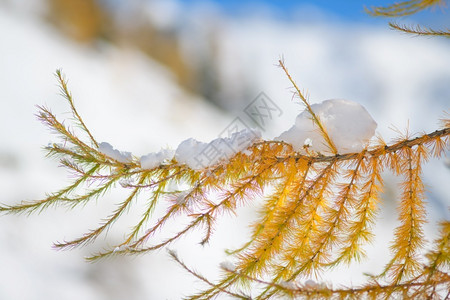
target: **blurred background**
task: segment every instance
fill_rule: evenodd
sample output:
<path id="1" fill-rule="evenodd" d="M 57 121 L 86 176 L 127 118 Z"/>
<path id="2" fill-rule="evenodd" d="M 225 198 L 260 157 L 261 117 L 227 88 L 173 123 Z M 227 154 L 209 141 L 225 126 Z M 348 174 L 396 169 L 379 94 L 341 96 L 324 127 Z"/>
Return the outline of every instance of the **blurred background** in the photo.
<path id="1" fill-rule="evenodd" d="M 238 116 L 251 128 L 257 125 L 243 111 L 263 92 L 281 111 L 263 129 L 263 138 L 271 139 L 290 127 L 303 108 L 292 97 L 292 87 L 277 63 L 281 57 L 300 87 L 309 93 L 311 104 L 332 98 L 344 98 L 362 103 L 378 124 L 378 133 L 388 141 L 399 136 L 395 129 L 413 134 L 437 130 L 439 120 L 450 113 L 450 41 L 440 38 L 414 37 L 390 30 L 385 19 L 369 17 L 364 11 L 364 6 L 389 4 L 391 1 L 240 1 L 148 0 L 0 0 L 0 202 L 10 204 L 25 200 L 39 199 L 67 184 L 71 177 L 55 161 L 44 159 L 43 145 L 57 140 L 35 119 L 36 105 L 48 105 L 61 119 L 69 118 L 68 109 L 59 93 L 54 73 L 60 67 L 66 75 L 80 113 L 96 138 L 139 156 L 166 147 L 174 148 L 189 136 L 207 142 L 216 137 Z M 118 224 L 111 229 L 108 236 L 90 248 L 58 253 L 51 248 L 52 242 L 73 238 L 96 226 L 123 194 L 115 191 L 95 203 L 71 212 L 62 209 L 51 209 L 39 215 L 25 216 L 1 216 L 0 221 L 0 299 L 178 299 L 203 286 L 169 259 L 165 251 L 134 258 L 116 258 L 93 264 L 83 262 L 83 257 L 122 238 L 125 230 Z M 199 237 L 194 235 L 172 246 L 186 262 L 212 279 L 218 276 L 218 264 L 226 258 L 223 249 L 240 246 L 248 235 L 246 224 L 254 218 L 254 206 L 242 210 L 238 222 L 225 218 L 208 248 L 199 246 Z M 377 273 L 387 261 L 388 247 L 396 221 L 396 179 L 386 173 L 386 185 L 376 240 L 367 250 L 370 260 L 351 269 L 324 275 L 320 280 L 334 284 L 355 284 L 364 281 L 363 272 Z M 430 161 L 424 169 L 429 214 L 428 239 L 435 237 L 435 222 L 448 218 L 450 170 L 448 158 Z M 403 24 L 421 24 L 437 28 L 450 28 L 449 12 L 439 8 L 397 21 Z"/>

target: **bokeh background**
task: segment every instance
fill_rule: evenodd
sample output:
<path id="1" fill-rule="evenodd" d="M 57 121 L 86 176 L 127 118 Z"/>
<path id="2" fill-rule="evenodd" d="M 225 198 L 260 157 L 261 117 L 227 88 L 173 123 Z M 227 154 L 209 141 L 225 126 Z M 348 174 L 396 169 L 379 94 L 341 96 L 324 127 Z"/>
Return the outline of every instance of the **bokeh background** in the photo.
<path id="1" fill-rule="evenodd" d="M 139 156 L 166 147 L 175 147 L 184 139 L 192 137 L 206 142 L 218 136 L 235 117 L 240 117 L 250 126 L 255 126 L 242 110 L 262 91 L 282 109 L 282 115 L 273 118 L 263 133 L 263 138 L 270 139 L 290 127 L 302 107 L 292 97 L 292 90 L 286 77 L 276 65 L 281 56 L 300 87 L 308 92 L 311 103 L 333 98 L 344 98 L 362 103 L 378 123 L 378 133 L 388 141 L 407 129 L 412 134 L 438 129 L 438 120 L 450 111 L 450 43 L 447 39 L 414 37 L 390 30 L 387 25 L 388 20 L 370 17 L 364 11 L 364 6 L 387 4 L 391 1 L 205 1 L 183 0 L 0 0 L 0 203 L 10 204 L 25 200 L 39 199 L 65 185 L 71 178 L 55 161 L 44 159 L 43 145 L 57 140 L 35 119 L 36 105 L 47 105 L 62 118 L 69 118 L 68 109 L 59 93 L 54 73 L 58 67 L 66 74 L 79 111 L 96 138 Z M 128 223 L 118 224 L 93 246 L 66 252 L 56 252 L 51 248 L 52 242 L 76 237 L 94 226 L 124 194 L 119 190 L 114 190 L 99 201 L 73 211 L 53 209 L 31 216 L 1 216 L 0 221 L 0 299 L 178 299 L 201 288 L 201 284 L 169 259 L 165 251 L 134 258 L 116 258 L 92 264 L 87 263 L 82 259 L 94 251 L 122 239 Z M 249 233 L 246 224 L 254 218 L 256 204 L 240 211 L 239 219 L 225 218 L 209 246 L 201 247 L 196 233 L 171 247 L 190 265 L 212 279 L 219 275 L 218 264 L 226 258 L 223 249 L 240 246 Z M 367 248 L 369 260 L 348 270 L 324 274 L 319 280 L 332 284 L 356 284 L 364 280 L 363 272 L 375 273 L 380 271 L 389 254 L 388 247 L 396 221 L 396 179 L 386 173 L 386 186 L 374 243 Z M 430 160 L 424 169 L 430 223 L 426 230 L 431 241 L 436 234 L 435 223 L 450 216 L 449 159 Z M 440 28 L 450 28 L 449 12 L 439 8 L 397 21 L 406 24 L 422 24 Z M 134 219 L 131 211 L 127 221 Z"/>

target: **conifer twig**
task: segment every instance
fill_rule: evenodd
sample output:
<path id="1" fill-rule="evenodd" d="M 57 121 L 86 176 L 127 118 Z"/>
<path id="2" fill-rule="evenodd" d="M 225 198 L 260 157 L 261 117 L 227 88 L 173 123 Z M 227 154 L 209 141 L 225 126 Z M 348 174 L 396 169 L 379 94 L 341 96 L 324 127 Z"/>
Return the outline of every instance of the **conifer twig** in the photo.
<path id="1" fill-rule="evenodd" d="M 238 299 L 242 299 L 247 300 L 251 299 L 251 297 L 246 295 L 235 293 L 230 291 L 226 289 L 223 289 L 212 283 L 207 279 L 205 277 L 194 271 L 185 264 L 178 256 L 175 251 L 171 250 L 168 250 L 169 255 L 185 270 L 192 275 L 210 286 L 214 288 L 217 288 L 222 292 L 230 296 L 234 297 Z"/>
<path id="2" fill-rule="evenodd" d="M 60 69 L 56 70 L 56 77 L 57 77 L 60 84 L 61 92 L 62 96 L 68 101 L 73 115 L 75 120 L 78 122 L 82 130 L 86 133 L 87 133 L 90 139 L 95 146 L 97 148 L 98 148 L 98 144 L 84 123 L 76 108 L 74 104 L 72 95 L 69 91 L 67 86 L 67 82 L 65 78 Z"/>
<path id="3" fill-rule="evenodd" d="M 401 31 L 405 33 L 418 35 L 421 36 L 437 36 L 450 37 L 450 30 L 436 30 L 431 28 L 423 27 L 419 25 L 416 25 L 415 27 L 404 25 L 400 25 L 394 22 L 389 22 L 389 26 L 393 29 Z"/>
<path id="4" fill-rule="evenodd" d="M 385 6 L 373 6 L 369 9 L 370 8 L 365 8 L 366 12 L 372 16 L 393 17 L 398 17 L 411 15 L 428 8 L 439 5 L 441 5 L 445 2 L 442 0 L 406 0 L 408 1 L 397 2 L 393 4 Z"/>
<path id="5" fill-rule="evenodd" d="M 305 106 L 311 117 L 314 123 L 319 129 L 327 145 L 330 149 L 333 154 L 337 154 L 338 152 L 336 147 L 334 143 L 329 136 L 323 124 L 317 115 L 312 109 L 308 101 L 301 91 L 300 90 L 296 83 L 293 79 L 285 66 L 283 61 L 280 58 L 279 62 L 279 66 L 283 69 L 286 74 L 286 75 L 294 87 L 296 91 L 297 94 Z"/>

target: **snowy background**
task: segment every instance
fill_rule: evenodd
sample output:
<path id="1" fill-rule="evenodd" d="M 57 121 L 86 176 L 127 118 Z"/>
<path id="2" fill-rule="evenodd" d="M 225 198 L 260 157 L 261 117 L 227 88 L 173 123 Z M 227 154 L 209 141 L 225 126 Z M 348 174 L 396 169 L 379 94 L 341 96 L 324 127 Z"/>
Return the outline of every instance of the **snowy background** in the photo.
<path id="1" fill-rule="evenodd" d="M 411 37 L 389 30 L 385 20 L 375 20 L 363 14 L 361 4 L 340 9 L 327 6 L 323 0 L 316 7 L 302 0 L 298 6 L 291 0 L 278 7 L 270 6 L 270 0 L 241 5 L 239 1 L 206 4 L 199 1 L 148 1 L 145 16 L 162 32 L 175 32 L 182 58 L 194 67 L 189 67 L 201 82 L 189 90 L 170 66 L 150 57 L 134 45 L 101 39 L 93 43 L 79 43 L 42 17 L 48 8 L 43 1 L 21 0 L 2 0 L 0 7 L 0 203 L 12 204 L 22 200 L 41 199 L 47 193 L 63 187 L 70 179 L 55 161 L 44 159 L 43 145 L 56 139 L 35 119 L 36 105 L 47 105 L 62 118 L 68 118 L 67 108 L 59 93 L 53 73 L 60 67 L 66 75 L 80 113 L 96 138 L 139 156 L 166 147 L 174 148 L 189 136 L 205 142 L 215 139 L 237 115 L 250 125 L 255 126 L 243 111 L 262 91 L 281 108 L 282 115 L 273 119 L 263 133 L 264 139 L 271 139 L 291 127 L 302 108 L 292 100 L 292 88 L 281 70 L 275 66 L 281 55 L 298 84 L 308 92 L 312 104 L 331 98 L 348 99 L 362 104 L 378 124 L 377 132 L 387 140 L 399 136 L 392 128 L 399 128 L 403 133 L 408 126 L 411 133 L 429 132 L 437 129 L 439 119 L 445 116 L 444 111 L 450 112 L 450 42 L 444 39 Z M 52 242 L 72 238 L 95 226 L 111 204 L 120 200 L 121 193 L 110 193 L 99 202 L 71 212 L 60 209 L 51 209 L 39 215 L 26 216 L 1 216 L 0 221 L 0 299 L 178 299 L 202 286 L 172 262 L 164 251 L 137 258 L 117 258 L 93 264 L 84 262 L 83 257 L 123 235 L 119 225 L 113 228 L 108 239 L 100 240 L 95 247 L 65 252 L 51 250 Z M 240 246 L 246 236 L 245 225 L 253 215 L 251 207 L 243 210 L 239 221 L 225 220 L 208 248 L 198 246 L 199 236 L 189 237 L 172 246 L 187 263 L 206 275 L 217 276 L 217 266 L 225 258 L 222 249 Z M 371 261 L 356 267 L 349 272 L 328 274 L 323 280 L 334 283 L 357 283 L 363 281 L 362 272 L 378 272 L 386 261 L 387 247 L 395 222 L 395 187 L 387 174 L 386 199 L 377 229 L 378 239 L 368 251 Z M 434 223 L 448 217 L 450 170 L 442 161 L 433 160 L 425 167 L 430 225 L 427 230 L 430 240 L 435 234 Z M 431 25 L 448 27 L 445 15 L 438 11 L 432 17 L 425 15 L 400 21 L 420 21 Z M 123 19 L 124 26 L 132 27 L 120 1 L 101 1 Z"/>

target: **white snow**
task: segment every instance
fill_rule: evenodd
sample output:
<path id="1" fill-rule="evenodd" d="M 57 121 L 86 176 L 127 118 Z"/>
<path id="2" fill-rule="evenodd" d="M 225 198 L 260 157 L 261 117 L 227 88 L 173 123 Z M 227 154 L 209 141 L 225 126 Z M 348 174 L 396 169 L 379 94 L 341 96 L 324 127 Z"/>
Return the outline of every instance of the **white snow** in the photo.
<path id="1" fill-rule="evenodd" d="M 103 142 L 99 144 L 99 151 L 104 154 L 120 162 L 125 163 L 131 162 L 132 158 L 132 156 L 131 152 L 120 151 L 115 149 L 114 149 L 112 145 L 106 142 Z"/>
<path id="2" fill-rule="evenodd" d="M 174 150 L 170 149 L 163 149 L 160 151 L 155 153 L 155 152 L 150 153 L 146 155 L 141 156 L 140 161 L 141 167 L 144 169 L 151 169 L 155 168 L 160 165 L 168 163 L 169 161 L 173 159 L 175 152 Z"/>
<path id="3" fill-rule="evenodd" d="M 303 146 L 308 148 L 312 147 L 313 144 L 311 138 L 306 138 L 304 142 L 304 145 Z"/>
<path id="4" fill-rule="evenodd" d="M 201 142 L 193 138 L 186 139 L 178 145 L 176 151 L 169 149 L 163 149 L 158 152 L 152 152 L 140 157 L 140 162 L 142 169 L 152 169 L 169 162 L 174 158 L 180 164 L 185 164 L 192 169 L 199 170 L 212 166 L 223 160 L 229 159 L 237 153 L 243 152 L 257 140 L 261 139 L 261 131 L 254 129 L 244 129 L 240 131 L 232 133 L 230 137 L 217 138 L 208 143 Z M 132 153 L 116 150 L 110 143 L 103 142 L 99 144 L 99 151 L 121 162 L 130 162 L 132 158 Z"/>
<path id="5" fill-rule="evenodd" d="M 200 170 L 216 164 L 222 160 L 225 160 L 230 158 L 237 153 L 245 150 L 255 141 L 261 138 L 261 132 L 254 129 L 245 129 L 241 131 L 233 133 L 231 137 L 217 138 L 208 143 L 201 142 L 191 138 L 184 141 L 179 145 L 175 153 L 175 158 L 179 164 L 185 164 L 192 169 L 196 170 Z"/>
<path id="6" fill-rule="evenodd" d="M 142 156 L 140 160 L 141 167 L 145 169 L 152 169 L 162 164 L 164 164 L 175 158 L 179 164 L 185 164 L 192 169 L 199 170 L 212 166 L 223 160 L 227 160 L 237 153 L 244 151 L 254 142 L 261 138 L 261 132 L 255 129 L 245 129 L 234 133 L 229 137 L 217 138 L 208 143 L 201 142 L 193 138 L 187 139 L 180 143 L 175 151 L 168 149 L 163 149 L 158 152 L 153 152 Z M 117 155 L 118 152 L 113 153 Z"/>
<path id="7" fill-rule="evenodd" d="M 118 246 L 114 248 L 113 253 L 114 253 L 125 250 L 126 248 L 127 250 L 127 246 L 125 245 L 122 245 Z"/>
<path id="8" fill-rule="evenodd" d="M 313 104 L 310 106 L 325 128 L 330 138 L 334 143 L 339 153 L 344 153 L 359 152 L 367 145 L 369 141 L 374 135 L 377 124 L 363 106 L 355 102 L 339 99 L 325 100 L 319 104 Z M 312 119 L 312 117 L 308 110 L 305 110 L 296 117 L 295 125 L 275 139 L 291 143 L 296 151 L 301 151 L 305 145 L 315 151 L 322 153 L 330 153 L 330 150 L 317 125 Z"/>

